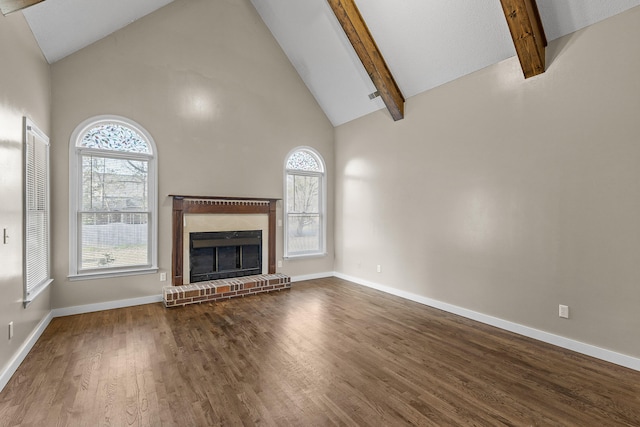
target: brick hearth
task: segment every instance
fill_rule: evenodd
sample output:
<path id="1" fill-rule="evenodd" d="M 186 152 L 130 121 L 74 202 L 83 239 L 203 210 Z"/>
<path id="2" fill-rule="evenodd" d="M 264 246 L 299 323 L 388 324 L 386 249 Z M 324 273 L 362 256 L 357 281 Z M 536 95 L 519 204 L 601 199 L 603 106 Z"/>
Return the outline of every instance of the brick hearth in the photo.
<path id="1" fill-rule="evenodd" d="M 179 286 L 167 286 L 163 288 L 163 294 L 165 307 L 174 307 L 197 303 L 217 301 L 222 300 L 265 292 L 278 291 L 291 288 L 291 280 L 289 276 L 280 273 L 272 274 L 248 276 L 235 278 L 221 279 Z"/>

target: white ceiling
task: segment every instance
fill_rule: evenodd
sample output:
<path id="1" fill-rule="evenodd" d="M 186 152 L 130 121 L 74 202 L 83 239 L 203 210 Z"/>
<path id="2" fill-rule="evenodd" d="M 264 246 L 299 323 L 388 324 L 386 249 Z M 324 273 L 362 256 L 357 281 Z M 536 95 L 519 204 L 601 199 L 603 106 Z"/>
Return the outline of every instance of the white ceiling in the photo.
<path id="1" fill-rule="evenodd" d="M 22 11 L 45 57 L 49 63 L 53 63 L 95 42 L 169 3 L 174 0 L 46 0 Z"/>
<path id="2" fill-rule="evenodd" d="M 499 0 L 355 0 L 402 93 L 407 98 L 515 55 L 515 51 Z M 368 96 L 375 88 L 340 27 L 326 0 L 250 0 L 332 123 L 338 125 L 385 107 L 380 97 L 370 101 Z M 47 60 L 52 63 L 92 43 L 167 4 L 173 0 L 47 0 L 23 11 L 25 16 Z M 537 0 L 546 35 L 550 41 L 639 5 L 640 0 Z"/>

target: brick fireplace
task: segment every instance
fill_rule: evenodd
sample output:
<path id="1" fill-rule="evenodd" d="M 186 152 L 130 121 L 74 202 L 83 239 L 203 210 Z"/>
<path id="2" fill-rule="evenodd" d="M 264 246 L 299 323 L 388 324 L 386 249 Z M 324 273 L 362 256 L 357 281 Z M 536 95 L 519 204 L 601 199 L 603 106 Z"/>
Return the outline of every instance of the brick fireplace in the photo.
<path id="1" fill-rule="evenodd" d="M 172 195 L 173 200 L 172 261 L 172 286 L 164 287 L 164 299 L 167 307 L 206 301 L 212 301 L 261 292 L 290 288 L 290 277 L 276 273 L 276 206 L 278 199 L 222 197 L 212 197 Z M 252 230 L 260 235 L 262 241 L 260 270 L 246 269 L 250 275 L 242 277 L 242 272 L 223 275 L 221 279 L 209 280 L 209 276 L 196 276 L 197 283 L 191 283 L 191 267 L 189 255 L 190 247 L 193 247 L 192 236 L 197 233 L 204 234 L 204 240 L 218 233 L 233 235 L 241 234 L 241 239 L 246 239 L 245 230 Z M 235 244 L 229 244 L 220 252 L 224 254 L 226 269 L 236 261 L 228 262 L 228 258 L 241 253 L 241 249 L 234 248 Z M 218 243 L 211 243 L 196 243 L 199 248 L 209 244 L 214 247 L 224 246 Z M 217 249 L 212 251 L 210 258 L 218 257 Z M 239 260 L 237 270 L 244 270 Z M 205 257 L 205 263 L 211 262 Z M 250 253 L 254 249 L 247 249 Z"/>

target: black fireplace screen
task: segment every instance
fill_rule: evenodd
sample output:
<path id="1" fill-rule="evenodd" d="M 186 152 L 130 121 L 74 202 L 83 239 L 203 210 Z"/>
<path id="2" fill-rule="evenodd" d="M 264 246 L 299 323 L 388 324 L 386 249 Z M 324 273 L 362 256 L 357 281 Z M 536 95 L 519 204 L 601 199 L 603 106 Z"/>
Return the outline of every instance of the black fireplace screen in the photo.
<path id="1" fill-rule="evenodd" d="M 262 230 L 252 230 L 250 231 L 211 232 L 202 232 L 190 233 L 189 250 L 190 272 L 190 283 L 219 279 L 253 275 L 262 273 Z"/>

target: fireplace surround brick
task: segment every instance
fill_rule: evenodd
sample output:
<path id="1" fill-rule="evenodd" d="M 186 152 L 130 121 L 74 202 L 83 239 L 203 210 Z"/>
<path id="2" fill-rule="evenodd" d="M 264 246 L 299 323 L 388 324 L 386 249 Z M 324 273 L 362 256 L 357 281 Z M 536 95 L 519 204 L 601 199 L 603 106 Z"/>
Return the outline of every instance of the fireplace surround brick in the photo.
<path id="1" fill-rule="evenodd" d="M 263 292 L 277 291 L 291 288 L 291 280 L 289 276 L 279 273 L 271 274 L 247 276 L 234 278 L 220 279 L 179 286 L 167 286 L 163 288 L 163 296 L 165 307 L 177 307 L 195 303 L 210 302 L 229 299 L 235 297 L 242 297 Z"/>

